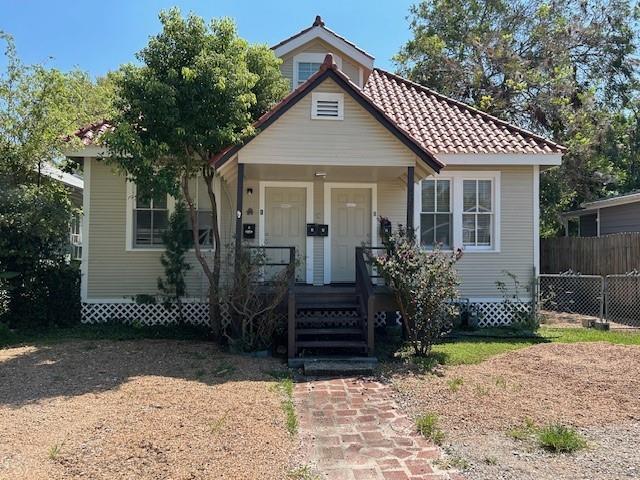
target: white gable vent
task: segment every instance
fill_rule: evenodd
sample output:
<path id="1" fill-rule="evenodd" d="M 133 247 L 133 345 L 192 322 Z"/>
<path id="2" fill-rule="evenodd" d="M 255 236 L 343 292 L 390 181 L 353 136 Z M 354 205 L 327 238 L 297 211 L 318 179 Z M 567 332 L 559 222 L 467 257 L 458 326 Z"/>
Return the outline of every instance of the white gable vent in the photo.
<path id="1" fill-rule="evenodd" d="M 339 93 L 328 93 L 314 92 L 312 95 L 312 104 L 311 119 L 337 120 L 343 120 L 344 116 L 344 95 Z"/>

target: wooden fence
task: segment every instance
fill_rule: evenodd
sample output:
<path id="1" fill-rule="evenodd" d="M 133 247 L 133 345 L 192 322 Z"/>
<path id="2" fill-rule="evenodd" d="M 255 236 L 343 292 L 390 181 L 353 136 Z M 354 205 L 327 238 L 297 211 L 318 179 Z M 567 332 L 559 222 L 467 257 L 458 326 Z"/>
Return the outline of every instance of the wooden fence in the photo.
<path id="1" fill-rule="evenodd" d="M 640 233 L 626 233 L 595 237 L 565 237 L 541 240 L 540 254 L 541 260 L 541 273 L 558 273 L 570 270 L 584 274 L 593 275 L 623 274 L 635 270 L 640 270 Z"/>

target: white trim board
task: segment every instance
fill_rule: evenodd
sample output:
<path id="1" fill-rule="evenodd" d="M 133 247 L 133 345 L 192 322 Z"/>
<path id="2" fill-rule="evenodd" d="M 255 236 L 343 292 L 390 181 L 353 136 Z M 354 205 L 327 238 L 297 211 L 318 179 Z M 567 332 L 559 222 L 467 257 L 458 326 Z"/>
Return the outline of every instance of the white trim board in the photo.
<path id="1" fill-rule="evenodd" d="M 84 173 L 83 177 L 84 181 L 82 214 L 83 218 L 81 233 L 82 233 L 82 243 L 81 264 L 80 268 L 81 274 L 81 301 L 86 303 L 88 295 L 88 272 L 89 238 L 90 214 L 90 191 L 91 167 L 92 157 L 86 157 L 83 162 Z"/>
<path id="2" fill-rule="evenodd" d="M 446 166 L 461 165 L 475 166 L 476 167 L 482 166 L 505 165 L 547 165 L 554 166 L 561 165 L 562 158 L 562 154 L 490 154 L 472 153 L 468 154 L 454 153 L 442 153 L 437 156 L 445 165 L 443 173 L 446 171 Z"/>
<path id="3" fill-rule="evenodd" d="M 264 246 L 265 236 L 265 206 L 266 194 L 265 189 L 268 187 L 273 187 L 306 188 L 306 223 L 314 223 L 313 216 L 313 190 L 314 186 L 313 182 L 279 181 L 259 181 L 259 200 L 258 225 L 259 231 L 258 240 L 260 246 Z M 314 237 L 306 236 L 306 224 L 304 233 L 306 240 L 306 252 L 305 256 L 306 274 L 306 284 L 313 284 L 313 241 Z"/>
<path id="4" fill-rule="evenodd" d="M 377 202 L 377 183 L 354 183 L 326 182 L 324 185 L 324 223 L 329 226 L 329 235 L 324 238 L 324 284 L 330 284 L 332 280 L 331 277 L 331 238 L 333 228 L 331 224 L 331 190 L 334 188 L 367 188 L 371 190 L 371 246 L 378 247 L 377 214 L 378 207 Z"/>
<path id="5" fill-rule="evenodd" d="M 534 267 L 534 278 L 537 278 L 540 273 L 540 169 L 539 165 L 534 165 L 533 168 L 533 241 Z"/>
<path id="6" fill-rule="evenodd" d="M 281 57 L 294 50 L 308 43 L 316 38 L 320 39 L 332 46 L 343 52 L 356 61 L 371 70 L 373 69 L 374 57 L 364 53 L 354 47 L 344 40 L 340 38 L 335 34 L 327 29 L 319 26 L 315 26 L 303 34 L 287 41 L 273 50 L 276 56 Z"/>

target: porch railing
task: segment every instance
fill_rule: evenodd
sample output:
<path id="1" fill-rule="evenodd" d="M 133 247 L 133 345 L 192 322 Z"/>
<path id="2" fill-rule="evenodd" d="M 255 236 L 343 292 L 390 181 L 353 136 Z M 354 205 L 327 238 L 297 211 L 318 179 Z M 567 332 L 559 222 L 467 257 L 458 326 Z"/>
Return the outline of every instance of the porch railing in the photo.
<path id="1" fill-rule="evenodd" d="M 287 313 L 288 335 L 288 352 L 296 352 L 296 337 L 295 333 L 296 319 L 295 320 L 296 312 L 295 285 L 296 273 L 296 256 L 295 247 L 291 246 L 245 246 L 242 248 L 257 250 L 274 250 L 289 251 L 289 257 L 287 262 L 265 262 L 264 267 L 286 267 L 287 271 Z"/>
<path id="2" fill-rule="evenodd" d="M 375 318 L 377 313 L 381 312 L 394 311 L 397 309 L 394 295 L 390 288 L 385 285 L 380 285 L 373 279 L 378 279 L 382 277 L 367 267 L 370 265 L 369 258 L 376 251 L 385 251 L 386 247 L 356 247 L 355 263 L 356 277 L 356 290 L 359 296 L 361 304 L 360 306 L 367 320 L 366 327 L 367 351 L 371 357 L 374 353 L 375 343 L 374 336 Z"/>

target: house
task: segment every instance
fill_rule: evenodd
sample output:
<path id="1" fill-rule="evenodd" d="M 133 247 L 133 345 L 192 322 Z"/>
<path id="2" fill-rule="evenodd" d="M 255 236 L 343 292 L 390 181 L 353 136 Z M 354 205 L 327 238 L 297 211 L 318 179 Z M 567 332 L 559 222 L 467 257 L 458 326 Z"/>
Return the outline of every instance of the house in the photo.
<path id="1" fill-rule="evenodd" d="M 562 215 L 566 236 L 593 237 L 621 233 L 640 232 L 640 191 L 607 198 L 582 204 L 580 209 L 567 212 Z"/>
<path id="2" fill-rule="evenodd" d="M 328 28 L 318 16 L 313 24 L 271 48 L 282 59 L 281 72 L 291 83 L 292 92 L 257 121 L 258 134 L 251 140 L 218 153 L 212 161 L 219 173 L 214 186 L 221 209 L 219 220 L 224 243 L 294 247 L 302 261 L 295 278 L 306 294 L 317 289 L 327 298 L 334 294 L 351 297 L 356 279 L 356 248 L 364 244 L 375 247 L 381 244 L 378 217 L 386 217 L 394 230 L 401 226 L 415 230 L 422 246 L 428 249 L 439 243 L 445 249 L 461 248 L 465 254 L 458 264 L 462 296 L 480 309 L 484 326 L 507 323 L 511 320 L 495 282 L 503 279 L 506 270 L 526 285 L 539 271 L 539 174 L 542 169 L 560 165 L 564 147 L 375 66 L 373 56 Z M 84 160 L 85 210 L 82 290 L 83 314 L 87 322 L 144 315 L 143 321 L 165 322 L 170 314 L 155 305 L 137 305 L 131 298 L 139 294 L 156 294 L 156 279 L 163 274 L 159 259 L 162 248 L 160 235 L 172 206 L 172 198 L 147 203 L 136 200 L 136 187 L 98 158 L 105 153 L 92 140 L 109 125 L 102 123 L 77 131 L 86 148 L 68 155 Z M 205 298 L 207 284 L 198 267 L 189 271 L 188 286 L 192 315 L 202 315 L 198 301 Z M 206 222 L 207 197 L 203 182 L 193 179 L 192 191 L 203 212 L 203 246 L 210 244 Z M 342 285 L 332 291 L 326 285 Z"/>
<path id="3" fill-rule="evenodd" d="M 65 172 L 51 163 L 43 163 L 40 167 L 40 174 L 50 180 L 58 182 L 64 186 L 69 193 L 69 198 L 74 208 L 79 211 L 72 216 L 69 225 L 69 231 L 68 254 L 70 259 L 76 261 L 81 261 L 82 245 L 82 208 L 84 181 L 78 174 Z"/>

